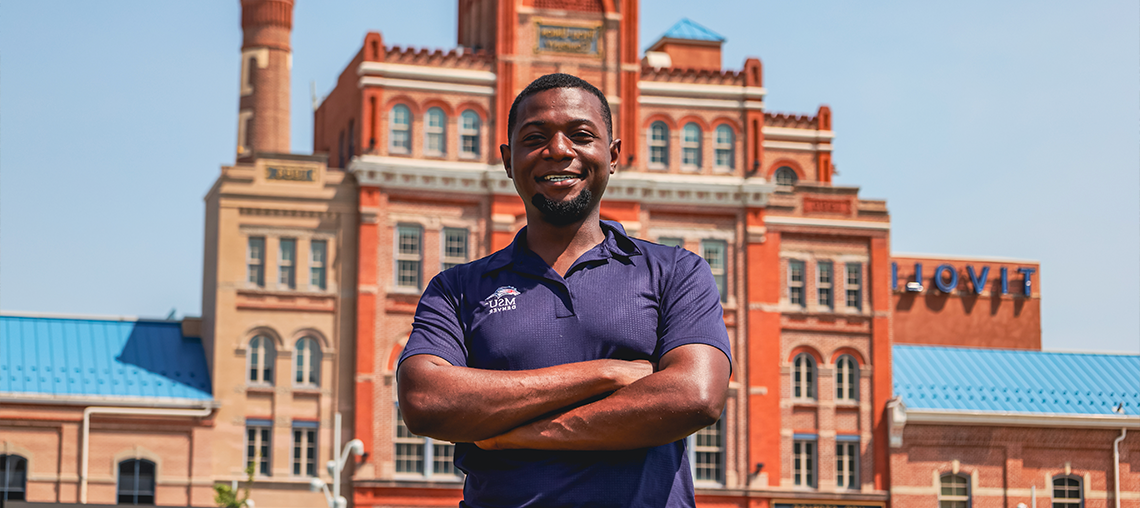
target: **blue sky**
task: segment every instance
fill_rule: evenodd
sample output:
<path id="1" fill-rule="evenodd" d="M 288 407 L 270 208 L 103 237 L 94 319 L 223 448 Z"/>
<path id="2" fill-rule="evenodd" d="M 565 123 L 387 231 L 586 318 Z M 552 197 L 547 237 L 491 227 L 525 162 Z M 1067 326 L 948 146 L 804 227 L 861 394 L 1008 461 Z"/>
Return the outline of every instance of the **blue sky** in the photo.
<path id="1" fill-rule="evenodd" d="M 893 220 L 893 251 L 1026 258 L 1042 262 L 1043 342 L 1046 349 L 1140 351 L 1140 7 L 1135 1 L 1069 2 L 696 2 L 642 0 L 642 50 L 681 17 L 687 17 L 725 36 L 724 65 L 737 70 L 748 55 L 762 58 L 769 111 L 812 113 L 824 102 L 834 114 L 836 183 L 861 186 L 863 197 L 887 199 Z M 174 307 L 180 316 L 200 313 L 204 196 L 223 164 L 232 163 L 236 136 L 240 34 L 238 2 L 46 1 L 0 3 L 0 309 L 28 311 L 164 316 Z M 291 145 L 296 152 L 311 152 L 310 82 L 325 95 L 370 30 L 381 31 L 387 44 L 448 49 L 455 45 L 456 0 L 405 2 L 299 0 L 295 13 Z"/>

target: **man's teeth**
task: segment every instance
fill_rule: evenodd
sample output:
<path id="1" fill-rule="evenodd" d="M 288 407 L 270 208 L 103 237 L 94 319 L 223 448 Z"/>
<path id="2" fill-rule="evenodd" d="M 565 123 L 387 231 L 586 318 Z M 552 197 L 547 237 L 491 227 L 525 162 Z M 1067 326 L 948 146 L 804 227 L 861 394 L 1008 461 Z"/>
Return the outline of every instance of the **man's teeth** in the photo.
<path id="1" fill-rule="evenodd" d="M 543 180 L 551 182 L 557 182 L 572 179 L 579 178 L 575 175 L 549 175 L 545 177 L 544 176 Z"/>

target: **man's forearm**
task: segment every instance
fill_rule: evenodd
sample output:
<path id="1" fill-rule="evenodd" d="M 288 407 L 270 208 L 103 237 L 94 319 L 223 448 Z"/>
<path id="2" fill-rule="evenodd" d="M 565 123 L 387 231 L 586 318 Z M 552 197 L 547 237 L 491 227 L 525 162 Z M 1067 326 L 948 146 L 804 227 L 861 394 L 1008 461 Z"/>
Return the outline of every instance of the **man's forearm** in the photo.
<path id="1" fill-rule="evenodd" d="M 652 372 L 652 365 L 643 361 L 598 360 L 525 371 L 495 371 L 453 366 L 436 356 L 417 355 L 405 360 L 399 371 L 399 396 L 401 411 L 408 429 L 415 434 L 456 442 L 472 442 L 500 434 L 555 411 L 623 387 Z"/>
<path id="2" fill-rule="evenodd" d="M 489 449 L 620 450 L 657 446 L 678 440 L 716 421 L 724 406 L 730 369 L 726 356 L 711 347 L 697 345 L 686 353 L 681 365 L 671 365 L 616 392 L 604 399 L 526 424 L 502 435 L 475 443 L 481 447 Z"/>

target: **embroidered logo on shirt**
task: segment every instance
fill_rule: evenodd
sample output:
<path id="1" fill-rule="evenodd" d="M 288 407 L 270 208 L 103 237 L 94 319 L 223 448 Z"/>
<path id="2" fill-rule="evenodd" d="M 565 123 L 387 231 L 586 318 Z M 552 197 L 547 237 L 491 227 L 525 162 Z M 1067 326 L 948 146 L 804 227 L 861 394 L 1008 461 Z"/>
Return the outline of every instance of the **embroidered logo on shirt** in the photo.
<path id="1" fill-rule="evenodd" d="M 511 286 L 502 286 L 484 300 L 488 305 L 489 313 L 493 313 L 516 309 L 515 297 L 521 294 L 517 289 Z"/>

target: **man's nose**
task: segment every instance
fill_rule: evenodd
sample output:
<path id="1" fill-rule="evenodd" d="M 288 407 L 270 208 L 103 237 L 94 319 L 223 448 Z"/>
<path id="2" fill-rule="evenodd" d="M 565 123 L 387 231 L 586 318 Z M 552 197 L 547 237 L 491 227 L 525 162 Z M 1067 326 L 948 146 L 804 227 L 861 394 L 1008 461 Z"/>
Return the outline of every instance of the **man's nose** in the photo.
<path id="1" fill-rule="evenodd" d="M 550 141 L 547 145 L 545 157 L 552 160 L 559 161 L 569 158 L 573 158 L 575 155 L 573 148 L 573 142 L 564 134 L 560 132 L 554 134 Z"/>

